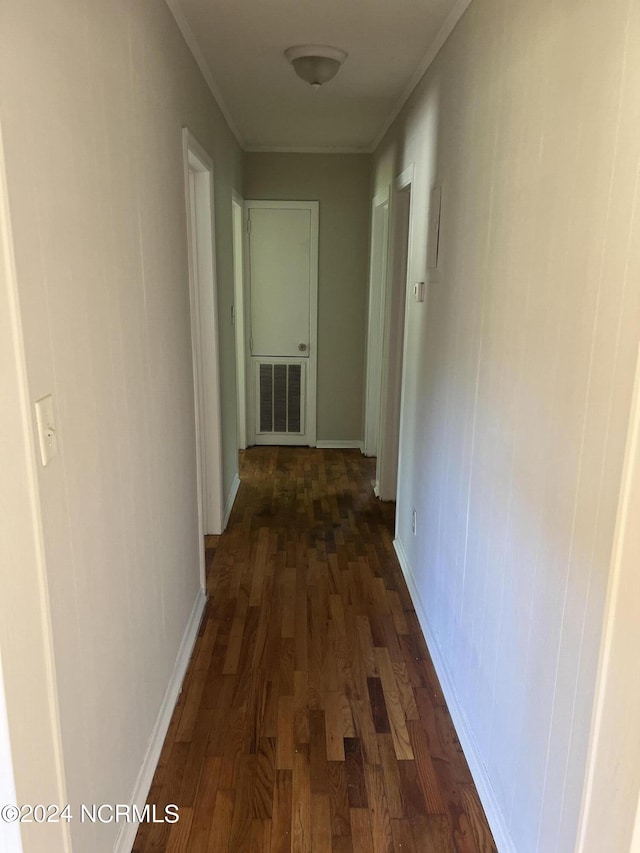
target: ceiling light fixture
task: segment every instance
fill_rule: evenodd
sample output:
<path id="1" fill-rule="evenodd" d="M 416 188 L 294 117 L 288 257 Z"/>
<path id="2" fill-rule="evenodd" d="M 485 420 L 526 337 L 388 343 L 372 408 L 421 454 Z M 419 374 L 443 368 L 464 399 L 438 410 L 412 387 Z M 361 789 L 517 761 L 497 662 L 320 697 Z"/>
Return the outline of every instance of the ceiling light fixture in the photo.
<path id="1" fill-rule="evenodd" d="M 324 45 L 302 45 L 288 48 L 284 53 L 286 58 L 292 65 L 296 74 L 303 80 L 308 83 L 316 90 L 335 76 L 347 56 L 346 52 L 337 48 Z"/>

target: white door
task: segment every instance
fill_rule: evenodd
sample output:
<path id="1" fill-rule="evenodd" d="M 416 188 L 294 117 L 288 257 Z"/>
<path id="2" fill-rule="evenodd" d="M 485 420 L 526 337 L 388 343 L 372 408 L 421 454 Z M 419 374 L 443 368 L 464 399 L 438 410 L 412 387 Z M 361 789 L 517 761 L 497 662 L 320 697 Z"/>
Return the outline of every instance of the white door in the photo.
<path id="1" fill-rule="evenodd" d="M 249 253 L 250 353 L 251 371 L 249 410 L 251 414 L 251 427 L 254 444 L 316 445 L 316 379 L 318 202 L 287 202 L 247 201 L 246 205 Z"/>

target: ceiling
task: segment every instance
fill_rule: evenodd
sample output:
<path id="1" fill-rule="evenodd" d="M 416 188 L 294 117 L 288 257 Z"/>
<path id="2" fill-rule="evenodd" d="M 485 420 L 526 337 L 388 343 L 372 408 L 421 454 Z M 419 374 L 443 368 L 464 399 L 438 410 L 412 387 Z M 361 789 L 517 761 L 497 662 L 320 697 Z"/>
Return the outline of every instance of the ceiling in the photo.
<path id="1" fill-rule="evenodd" d="M 328 151 L 371 151 L 375 146 L 457 22 L 471 0 L 166 0 L 189 46 L 240 144 L 247 150 Z M 310 43 L 331 45 L 347 51 L 348 57 L 336 77 L 317 91 L 298 78 L 282 54 L 287 47 Z"/>

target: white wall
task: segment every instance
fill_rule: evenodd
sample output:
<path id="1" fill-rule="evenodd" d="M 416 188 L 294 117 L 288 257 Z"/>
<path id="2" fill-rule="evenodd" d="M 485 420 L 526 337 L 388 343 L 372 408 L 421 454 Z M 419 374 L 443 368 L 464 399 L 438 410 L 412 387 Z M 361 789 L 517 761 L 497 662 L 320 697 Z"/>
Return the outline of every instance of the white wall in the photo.
<path id="1" fill-rule="evenodd" d="M 30 431 L 30 407 L 27 394 L 25 364 L 6 185 L 2 141 L 0 133 L 0 399 L 3 414 L 0 447 L 0 516 L 2 527 L 0 538 L 0 733 L 0 804 L 64 802 L 66 796 L 63 777 L 59 724 L 51 647 L 47 586 L 42 557 L 43 552 L 35 470 Z M 4 823 L 0 820 L 0 850 L 12 853 L 19 851 L 21 835 L 28 853 L 60 853 L 67 849 L 68 831 L 66 824 L 52 825 L 46 834 L 35 824 Z"/>
<path id="2" fill-rule="evenodd" d="M 599 853 L 605 849 L 627 851 L 633 850 L 632 837 L 640 841 L 634 826 L 638 824 L 638 809 L 640 785 L 640 682 L 637 677 L 638 667 L 637 655 L 640 644 L 640 574 L 638 570 L 640 557 L 640 361 L 639 357 L 634 386 L 633 401 L 617 518 L 605 613 L 605 624 L 596 694 L 596 699 L 583 808 L 584 813 L 577 850 L 581 853 Z"/>
<path id="3" fill-rule="evenodd" d="M 413 251 L 410 260 L 410 280 L 424 279 L 429 187 L 442 180 L 441 280 L 429 283 L 427 303 L 409 303 L 398 527 L 398 538 L 424 623 L 501 847 L 523 853 L 569 853 L 575 845 L 604 606 L 640 322 L 640 235 L 637 214 L 640 149 L 640 55 L 636 49 L 640 8 L 634 0 L 537 0 L 474 0 L 375 155 L 375 189 L 382 190 L 402 169 L 415 162 Z M 411 534 L 411 508 L 417 507 L 418 534 Z"/>
<path id="4" fill-rule="evenodd" d="M 236 465 L 235 374 L 230 306 L 233 300 L 231 237 L 231 188 L 240 186 L 241 154 L 191 57 L 165 3 L 144 0 L 89 3 L 72 0 L 51 4 L 4 0 L 0 13 L 0 97 L 30 401 L 52 392 L 55 396 L 61 454 L 45 469 L 37 469 L 56 669 L 67 794 L 71 801 L 116 803 L 129 801 L 199 588 L 194 414 L 181 127 L 186 124 L 211 155 L 215 163 L 218 263 L 221 333 L 226 485 L 231 486 Z M 113 849 L 117 825 L 71 824 L 74 850 L 96 853 Z M 20 473 L 8 472 L 16 489 L 21 487 Z"/>

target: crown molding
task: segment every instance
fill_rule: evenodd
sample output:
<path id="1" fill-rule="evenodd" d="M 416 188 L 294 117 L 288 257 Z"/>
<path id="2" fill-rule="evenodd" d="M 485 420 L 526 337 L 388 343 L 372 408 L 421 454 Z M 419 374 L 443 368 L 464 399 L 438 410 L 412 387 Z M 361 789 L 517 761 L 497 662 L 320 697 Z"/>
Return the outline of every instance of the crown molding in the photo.
<path id="1" fill-rule="evenodd" d="M 241 135 L 222 96 L 211 71 L 184 13 L 179 0 L 165 0 L 166 4 L 171 12 L 182 35 L 218 106 L 223 116 L 240 147 L 244 151 L 244 143 Z"/>
<path id="2" fill-rule="evenodd" d="M 418 65 L 407 86 L 402 93 L 375 139 L 369 147 L 369 152 L 374 152 L 397 117 L 420 81 L 434 60 L 462 16 L 473 0 L 459 0 L 446 18 L 427 51 Z"/>
<path id="3" fill-rule="evenodd" d="M 285 153 L 308 154 L 370 154 L 371 150 L 369 146 L 331 146 L 323 147 L 319 146 L 315 147 L 285 146 L 258 146 L 246 145 L 243 150 L 247 153 Z"/>

